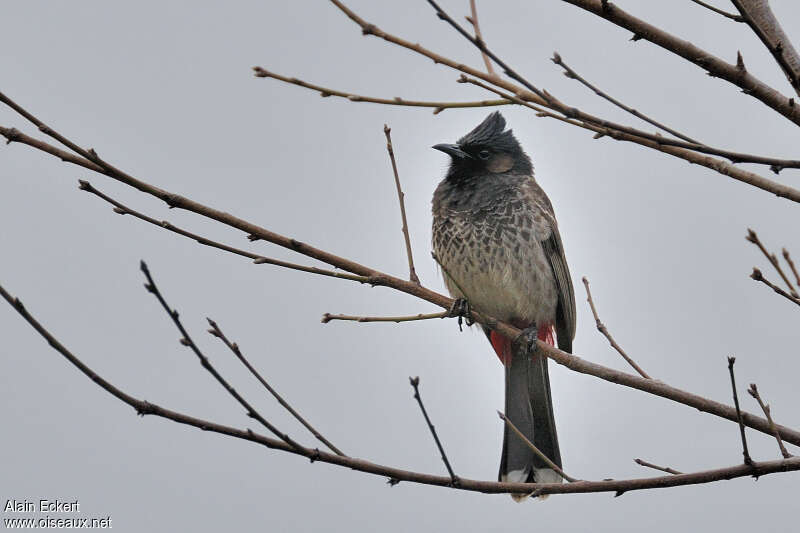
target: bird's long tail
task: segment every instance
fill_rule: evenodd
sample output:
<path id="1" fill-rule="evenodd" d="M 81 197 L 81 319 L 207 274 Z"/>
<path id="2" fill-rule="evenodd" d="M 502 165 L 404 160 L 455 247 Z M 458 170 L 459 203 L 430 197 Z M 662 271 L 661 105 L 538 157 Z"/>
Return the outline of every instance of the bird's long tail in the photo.
<path id="1" fill-rule="evenodd" d="M 516 427 L 542 452 L 554 463 L 561 468 L 561 460 L 554 418 L 550 389 L 547 357 L 538 353 L 528 356 L 512 349 L 512 341 L 493 331 L 489 335 L 492 345 L 505 366 L 505 414 Z M 556 483 L 563 481 L 561 477 L 553 470 L 521 439 L 506 424 L 505 429 L 499 474 L 500 481 L 519 482 Z M 553 345 L 552 328 L 540 328 L 538 338 Z"/>

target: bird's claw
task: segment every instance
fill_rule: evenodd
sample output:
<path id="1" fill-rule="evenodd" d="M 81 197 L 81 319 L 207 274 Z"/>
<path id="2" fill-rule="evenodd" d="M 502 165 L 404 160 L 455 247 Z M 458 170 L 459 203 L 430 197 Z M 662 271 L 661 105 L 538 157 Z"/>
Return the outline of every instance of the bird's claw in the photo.
<path id="1" fill-rule="evenodd" d="M 515 349 L 524 349 L 528 355 L 533 355 L 537 348 L 538 329 L 535 323 L 522 331 L 514 341 Z"/>
<path id="2" fill-rule="evenodd" d="M 462 326 L 462 320 L 466 321 L 467 326 L 470 326 L 474 324 L 471 314 L 471 307 L 468 301 L 463 298 L 456 298 L 453 304 L 449 311 L 449 316 L 458 318 L 459 331 L 463 331 Z"/>

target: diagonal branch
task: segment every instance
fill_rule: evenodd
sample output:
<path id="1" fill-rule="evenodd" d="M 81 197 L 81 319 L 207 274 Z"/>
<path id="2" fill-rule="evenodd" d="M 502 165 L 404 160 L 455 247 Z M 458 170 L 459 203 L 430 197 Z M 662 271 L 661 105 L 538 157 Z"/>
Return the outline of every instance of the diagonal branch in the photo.
<path id="1" fill-rule="evenodd" d="M 795 278 L 796 283 L 800 288 L 800 275 L 787 249 L 783 247 L 782 254 L 784 258 L 789 266 Z"/>
<path id="2" fill-rule="evenodd" d="M 180 344 L 190 348 L 198 358 L 201 364 L 230 395 L 245 408 L 248 416 L 258 421 L 266 428 L 297 451 L 305 449 L 285 433 L 279 430 L 251 406 L 218 372 L 211 364 L 208 359 L 201 351 L 182 324 L 177 310 L 170 307 L 157 286 L 145 262 L 141 260 L 140 267 L 147 280 L 144 286 L 147 291 L 154 295 L 181 334 Z"/>
<path id="3" fill-rule="evenodd" d="M 287 77 L 269 71 L 259 66 L 253 67 L 256 77 L 265 78 L 270 78 L 316 91 L 323 97 L 340 97 L 353 102 L 363 102 L 401 106 L 434 108 L 434 115 L 446 109 L 459 108 L 485 107 L 507 105 L 511 102 L 503 100 L 486 100 L 466 102 L 416 101 L 408 100 L 397 97 L 389 99 L 359 95 L 315 85 L 293 77 Z"/>
<path id="4" fill-rule="evenodd" d="M 756 245 L 759 249 L 769 261 L 778 273 L 789 289 L 789 290 L 793 298 L 800 298 L 800 294 L 797 293 L 789 279 L 784 272 L 775 254 L 770 254 L 760 240 L 756 232 L 749 228 L 748 229 L 748 233 L 745 239 Z"/>
<path id="5" fill-rule="evenodd" d="M 742 18 L 759 38 L 772 55 L 786 76 L 789 82 L 794 89 L 796 94 L 800 96 L 800 57 L 770 7 L 768 0 L 731 0 L 740 13 Z"/>
<path id="6" fill-rule="evenodd" d="M 169 231 L 189 238 L 200 244 L 252 259 L 255 264 L 270 264 L 304 272 L 365 283 L 370 283 L 369 278 L 313 267 L 302 265 L 265 257 L 261 255 L 220 243 L 178 227 L 165 220 L 157 220 L 134 210 L 96 189 L 90 182 L 80 179 L 79 188 L 96 196 L 115 206 L 114 212 L 121 215 L 129 215 Z"/>
<path id="7" fill-rule="evenodd" d="M 589 282 L 587 278 L 583 276 L 582 280 L 586 290 L 587 296 L 587 300 L 595 320 L 597 329 L 605 336 L 613 348 L 645 379 L 652 379 L 636 362 L 631 359 L 619 345 L 615 341 L 606 327 L 601 321 L 597 312 L 591 293 L 589 286 Z"/>
<path id="8" fill-rule="evenodd" d="M 420 285 L 420 281 L 416 273 L 414 266 L 413 257 L 407 221 L 404 199 L 404 194 L 401 187 L 398 171 L 391 138 L 391 129 L 384 123 L 384 131 L 387 142 L 387 150 L 391 161 L 398 198 L 402 222 L 402 232 L 404 237 L 409 267 L 409 280 Z"/>
<path id="9" fill-rule="evenodd" d="M 361 459 L 338 455 L 314 449 L 293 447 L 283 441 L 258 434 L 248 429 L 244 430 L 189 416 L 134 397 L 119 389 L 92 370 L 62 344 L 30 314 L 19 299 L 12 296 L 0 284 L 0 294 L 50 345 L 97 385 L 136 410 L 138 415 L 153 415 L 207 431 L 259 444 L 271 449 L 305 457 L 311 460 L 337 465 L 361 472 L 387 477 L 396 480 L 484 493 L 526 493 L 536 491 L 539 495 L 561 493 L 620 492 L 691 485 L 754 475 L 760 476 L 774 473 L 800 470 L 800 456 L 782 460 L 760 462 L 751 467 L 741 465 L 680 475 L 624 480 L 545 484 L 509 483 L 482 481 L 460 478 L 458 487 L 453 487 L 452 478 L 409 471 L 377 464 Z"/>
<path id="10" fill-rule="evenodd" d="M 638 458 L 637 457 L 634 461 L 641 466 L 661 471 L 675 475 L 680 475 L 684 473 L 668 467 L 662 467 L 648 462 Z"/>
<path id="11" fill-rule="evenodd" d="M 475 37 L 478 41 L 483 42 L 483 39 L 479 24 L 478 14 L 477 13 L 476 0 L 470 0 L 470 5 L 471 15 L 465 18 L 474 27 Z M 497 75 L 488 56 L 484 51 L 481 54 L 486 67 L 487 73 L 492 76 L 496 76 Z"/>
<path id="12" fill-rule="evenodd" d="M 569 78 L 577 81 L 591 90 L 597 95 L 638 118 L 645 121 L 658 128 L 669 133 L 674 136 L 693 144 L 703 144 L 666 126 L 615 99 L 586 80 L 565 63 L 558 52 L 554 52 L 553 58 L 551 60 L 565 70 L 564 75 Z"/>
<path id="13" fill-rule="evenodd" d="M 789 453 L 783 443 L 778 432 L 775 428 L 774 422 L 771 416 L 771 410 L 769 405 L 764 403 L 758 391 L 756 384 L 751 383 L 748 392 L 758 403 L 774 431 L 774 435 L 777 441 L 781 453 L 784 458 L 789 458 L 793 455 Z"/>
<path id="14" fill-rule="evenodd" d="M 792 295 L 788 293 L 778 286 L 774 284 L 765 278 L 760 270 L 760 269 L 754 267 L 752 272 L 750 276 L 753 280 L 758 281 L 770 287 L 773 291 L 787 299 L 795 304 L 800 305 L 800 298 L 797 298 Z"/>
<path id="15" fill-rule="evenodd" d="M 696 65 L 715 77 L 723 79 L 740 88 L 744 93 L 754 97 L 795 124 L 800 125 L 800 111 L 793 98 L 789 98 L 746 71 L 738 68 L 735 64 L 729 63 L 683 39 L 677 37 L 630 14 L 611 2 L 604 0 L 562 0 L 608 21 L 633 33 L 635 40 L 644 39 Z"/>
<path id="16" fill-rule="evenodd" d="M 742 444 L 744 463 L 745 465 L 752 466 L 755 464 L 752 460 L 749 453 L 745 433 L 745 427 L 743 422 L 739 405 L 738 397 L 735 380 L 734 369 L 735 357 L 730 356 L 728 359 L 728 365 L 734 402 L 736 408 Z"/>
<path id="17" fill-rule="evenodd" d="M 721 9 L 715 7 L 700 0 L 691 0 L 691 1 L 714 12 L 737 22 L 744 22 L 744 19 L 739 15 L 729 13 Z"/>
<path id="18" fill-rule="evenodd" d="M 457 487 L 459 484 L 459 478 L 454 472 L 450 464 L 442 445 L 434 426 L 430 420 L 419 393 L 419 384 L 420 380 L 418 376 L 413 378 L 409 377 L 409 381 L 414 390 L 414 397 L 418 404 L 431 433 L 434 439 L 441 456 L 441 458 L 451 478 L 452 486 Z"/>
<path id="19" fill-rule="evenodd" d="M 512 422 L 504 413 L 497 411 L 498 415 L 503 422 L 551 469 L 557 473 L 560 477 L 569 482 L 577 482 L 579 480 L 568 475 L 533 444 Z"/>
<path id="20" fill-rule="evenodd" d="M 251 373 L 283 407 L 321 442 L 337 455 L 343 456 L 346 455 L 330 442 L 297 412 L 262 376 L 249 362 L 242 353 L 237 343 L 230 341 L 225 335 L 214 320 L 207 318 L 208 323 L 212 327 L 208 331 L 211 335 L 219 338 Z"/>

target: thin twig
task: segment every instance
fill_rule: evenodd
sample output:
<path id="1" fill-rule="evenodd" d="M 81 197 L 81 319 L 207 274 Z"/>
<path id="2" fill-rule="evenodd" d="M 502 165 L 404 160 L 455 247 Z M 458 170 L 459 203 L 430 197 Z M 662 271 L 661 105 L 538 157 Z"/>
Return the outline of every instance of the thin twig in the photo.
<path id="1" fill-rule="evenodd" d="M 303 272 L 365 283 L 372 283 L 369 277 L 355 275 L 302 265 L 265 257 L 259 254 L 236 248 L 207 238 L 178 227 L 165 220 L 160 221 L 135 210 L 127 206 L 96 189 L 89 181 L 79 179 L 79 189 L 89 192 L 115 206 L 114 212 L 121 215 L 130 215 L 158 227 L 191 239 L 200 244 L 252 259 L 254 264 L 269 264 Z"/>
<path id="2" fill-rule="evenodd" d="M 680 475 L 684 473 L 668 467 L 662 467 L 648 462 L 638 458 L 637 457 L 634 461 L 638 464 L 645 467 L 661 471 L 675 475 Z"/>
<path id="3" fill-rule="evenodd" d="M 415 271 L 412 250 L 408 228 L 404 199 L 404 193 L 402 190 L 391 138 L 391 129 L 384 123 L 384 131 L 387 142 L 387 150 L 391 161 L 398 197 L 402 222 L 402 232 L 404 237 L 409 267 L 409 280 L 419 285 L 420 281 Z"/>
<path id="4" fill-rule="evenodd" d="M 748 233 L 745 239 L 756 245 L 773 266 L 788 287 L 791 294 L 794 298 L 800 298 L 800 294 L 797 293 L 789 279 L 784 272 L 775 254 L 770 254 L 763 245 L 755 231 L 749 228 L 748 229 Z"/>
<path id="5" fill-rule="evenodd" d="M 782 254 L 784 258 L 789 266 L 795 278 L 798 287 L 800 287 L 800 275 L 797 270 L 788 250 L 785 248 L 782 249 Z"/>
<path id="6" fill-rule="evenodd" d="M 473 26 L 475 33 L 475 37 L 482 43 L 483 39 L 479 24 L 478 14 L 477 13 L 476 0 L 470 0 L 470 5 L 471 15 L 465 18 Z M 482 58 L 486 66 L 487 73 L 491 76 L 495 76 L 497 75 L 486 52 L 481 51 Z"/>
<path id="7" fill-rule="evenodd" d="M 499 417 L 528 447 L 554 471 L 565 480 L 571 483 L 579 480 L 568 475 L 533 444 L 512 422 L 504 413 L 497 411 Z"/>
<path id="8" fill-rule="evenodd" d="M 589 282 L 587 278 L 583 276 L 582 280 L 587 294 L 587 300 L 589 304 L 596 323 L 597 328 L 607 339 L 612 347 L 645 379 L 652 379 L 636 362 L 632 360 L 616 342 L 606 327 L 601 321 L 598 315 L 589 286 Z"/>
<path id="9" fill-rule="evenodd" d="M 758 403 L 765 415 L 772 429 L 782 455 L 786 459 L 793 457 L 787 450 L 783 442 L 771 416 L 771 410 L 769 405 L 764 403 L 758 391 L 756 384 L 751 383 L 748 392 Z"/>
<path id="10" fill-rule="evenodd" d="M 581 76 L 565 63 L 558 52 L 555 51 L 551 61 L 560 66 L 565 70 L 564 75 L 569 78 L 577 81 L 591 90 L 597 95 L 638 118 L 647 122 L 656 127 L 690 143 L 697 144 L 703 144 L 669 127 L 662 124 L 617 100 L 601 90 Z"/>
<path id="11" fill-rule="evenodd" d="M 744 465 L 752 466 L 754 463 L 749 454 L 745 433 L 745 428 L 740 410 L 738 397 L 735 380 L 734 369 L 735 357 L 730 356 L 728 359 L 728 366 L 733 394 L 734 404 L 736 409 L 738 422 L 741 436 L 744 461 Z"/>
<path id="12" fill-rule="evenodd" d="M 364 102 L 388 105 L 434 108 L 433 114 L 438 114 L 445 109 L 460 108 L 486 107 L 507 105 L 511 103 L 504 100 L 488 100 L 459 102 L 415 101 L 403 99 L 399 97 L 388 99 L 359 95 L 315 85 L 293 77 L 286 77 L 258 66 L 253 67 L 256 77 L 275 79 L 287 83 L 306 88 L 318 92 L 323 98 L 332 96 L 344 98 L 352 102 Z"/>
<path id="13" fill-rule="evenodd" d="M 147 280 L 144 286 L 147 291 L 154 295 L 181 334 L 180 343 L 189 348 L 195 353 L 204 369 L 208 371 L 225 390 L 245 408 L 248 416 L 258 421 L 266 428 L 289 445 L 298 450 L 305 448 L 296 442 L 285 433 L 279 430 L 252 407 L 218 372 L 211 364 L 208 358 L 204 355 L 183 326 L 177 310 L 170 307 L 157 286 L 145 261 L 140 261 L 140 268 Z"/>
<path id="14" fill-rule="evenodd" d="M 691 1 L 712 11 L 737 22 L 744 22 L 744 19 L 740 15 L 729 13 L 723 10 L 708 4 L 700 0 L 691 0 Z"/>
<path id="15" fill-rule="evenodd" d="M 413 378 L 409 377 L 410 383 L 414 390 L 414 396 L 419 406 L 436 444 L 441 455 L 441 458 L 450 476 L 452 485 L 453 486 L 458 488 L 460 481 L 458 477 L 454 472 L 450 464 L 442 445 L 434 426 L 431 422 L 420 396 L 419 391 L 419 385 L 420 379 L 418 376 Z"/>
<path id="16" fill-rule="evenodd" d="M 742 465 L 702 471 L 682 475 L 622 480 L 596 481 L 582 481 L 566 484 L 559 483 L 547 484 L 507 483 L 459 478 L 459 485 L 454 487 L 450 476 L 438 476 L 381 465 L 363 459 L 347 457 L 308 448 L 297 449 L 280 440 L 261 435 L 249 429 L 241 429 L 194 417 L 133 397 L 107 381 L 84 363 L 61 343 L 30 314 L 19 299 L 12 296 L 0 285 L 0 294 L 49 345 L 98 386 L 131 407 L 141 416 L 152 415 L 206 431 L 258 444 L 274 450 L 302 456 L 311 460 L 335 465 L 370 474 L 387 477 L 397 482 L 404 481 L 428 485 L 454 488 L 460 490 L 487 493 L 522 493 L 535 491 L 539 494 L 617 492 L 692 485 L 755 475 L 759 476 L 788 471 L 800 471 L 800 456 L 782 460 L 759 462 L 751 467 Z"/>
<path id="17" fill-rule="evenodd" d="M 415 315 L 405 316 L 376 317 L 366 316 L 357 316 L 325 313 L 320 321 L 324 324 L 334 320 L 344 321 L 369 322 L 394 322 L 394 323 L 452 317 L 449 311 L 443 312 L 424 314 L 420 313 Z"/>
<path id="18" fill-rule="evenodd" d="M 207 318 L 208 323 L 212 327 L 208 331 L 211 335 L 219 338 L 251 373 L 286 410 L 307 429 L 321 442 L 327 446 L 331 451 L 340 456 L 346 456 L 344 454 L 299 414 L 262 376 L 249 362 L 244 356 L 236 342 L 232 342 L 228 339 L 214 320 Z"/>
<path id="19" fill-rule="evenodd" d="M 754 267 L 752 272 L 750 276 L 753 280 L 758 281 L 770 287 L 773 291 L 794 303 L 800 306 L 800 298 L 797 298 L 788 293 L 778 286 L 774 284 L 765 278 L 759 268 Z"/>

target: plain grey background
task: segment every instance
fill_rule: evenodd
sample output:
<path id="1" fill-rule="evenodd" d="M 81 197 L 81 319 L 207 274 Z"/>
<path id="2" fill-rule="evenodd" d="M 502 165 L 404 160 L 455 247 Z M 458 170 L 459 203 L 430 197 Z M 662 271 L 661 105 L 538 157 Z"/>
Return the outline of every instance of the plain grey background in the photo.
<path id="1" fill-rule="evenodd" d="M 407 275 L 397 204 L 382 128 L 392 126 L 419 276 L 432 289 L 445 290 L 430 256 L 430 197 L 448 162 L 431 144 L 454 141 L 488 114 L 485 108 L 444 112 L 353 103 L 251 76 L 254 64 L 326 86 L 374 96 L 443 100 L 488 99 L 479 89 L 454 83 L 458 73 L 377 39 L 362 37 L 358 28 L 327 2 L 3 2 L 0 88 L 58 130 L 147 181 L 389 273 Z M 137 261 L 146 258 L 161 288 L 216 365 L 271 420 L 306 444 L 314 443 L 205 330 L 205 316 L 213 316 L 271 382 L 332 441 L 350 455 L 421 472 L 445 473 L 411 393 L 407 376 L 420 375 L 423 395 L 458 475 L 493 480 L 501 442 L 502 370 L 484 337 L 475 331 L 460 333 L 452 320 L 394 324 L 319 323 L 323 312 L 376 315 L 437 311 L 432 306 L 393 291 L 253 264 L 112 212 L 107 204 L 77 189 L 78 177 L 148 214 L 265 255 L 314 263 L 266 243 L 249 244 L 243 235 L 177 210 L 111 181 L 17 144 L 0 149 L 0 281 L 87 364 L 129 393 L 171 408 L 240 427 L 256 426 L 177 341 L 178 333 L 143 287 Z M 78 498 L 82 517 L 111 515 L 115 531 L 235 530 L 530 531 L 790 531 L 797 513 L 797 474 L 624 494 L 553 496 L 546 501 L 515 504 L 506 496 L 490 496 L 403 483 L 391 489 L 385 479 L 321 464 L 151 417 L 140 418 L 69 365 L 5 304 L 0 307 L 0 413 L 3 419 L 0 499 Z M 537 177 L 555 205 L 578 298 L 576 354 L 605 365 L 628 370 L 595 329 L 579 278 L 589 276 L 601 316 L 622 345 L 654 378 L 730 404 L 726 356 L 735 355 L 740 392 L 747 411 L 758 412 L 745 387 L 755 381 L 781 424 L 800 426 L 797 388 L 797 308 L 747 277 L 753 264 L 776 277 L 744 235 L 751 225 L 773 251 L 785 244 L 800 259 L 797 205 L 680 160 L 608 139 L 594 140 L 583 131 L 510 106 L 502 111 L 534 161 Z M 632 44 L 629 33 L 560 1 L 479 2 L 483 34 L 493 49 L 534 82 L 587 111 L 634 122 L 566 77 L 548 59 L 556 49 L 573 68 L 629 104 L 713 145 L 796 159 L 797 128 L 753 99 L 643 40 Z M 637 457 L 685 471 L 734 465 L 742 459 L 738 430 L 731 422 L 550 364 L 564 468 L 585 480 L 656 475 L 632 462 Z M 741 49 L 749 71 L 788 94 L 789 84 L 750 30 L 688 2 L 623 1 L 620 6 L 731 61 Z M 347 4 L 384 29 L 481 68 L 476 50 L 437 19 L 425 2 L 351 2 Z M 788 0 L 775 1 L 773 6 L 796 43 L 800 41 L 800 7 Z M 747 431 L 755 460 L 779 458 L 774 438 Z M 0 124 L 36 133 L 30 125 L 3 107 Z M 467 15 L 468 1 L 443 2 L 453 15 Z M 799 172 L 786 170 L 776 180 L 796 185 Z"/>

